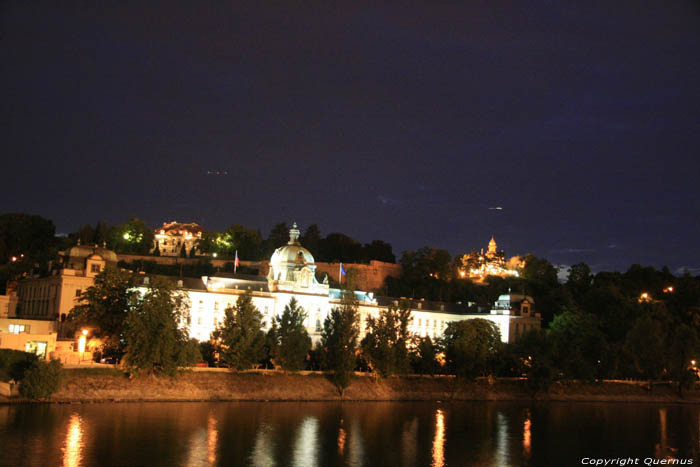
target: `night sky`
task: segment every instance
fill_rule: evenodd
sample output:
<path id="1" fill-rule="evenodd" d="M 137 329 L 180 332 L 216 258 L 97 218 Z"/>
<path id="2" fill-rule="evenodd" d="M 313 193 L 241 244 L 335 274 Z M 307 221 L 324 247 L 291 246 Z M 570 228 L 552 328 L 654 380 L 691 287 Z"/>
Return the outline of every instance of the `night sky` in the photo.
<path id="1" fill-rule="evenodd" d="M 530 252 L 558 264 L 589 263 L 594 270 L 625 270 L 634 263 L 700 273 L 700 0 L 678 0 L 339 2 L 259 1 L 73 2 L 7 1 L 0 3 L 0 138 L 3 147 L 0 212 L 27 212 L 53 219 L 58 232 L 72 232 L 84 223 L 122 223 L 133 214 L 155 227 L 169 220 L 194 221 L 213 231 L 236 223 L 259 228 L 265 236 L 276 222 L 296 220 L 302 229 L 316 222 L 324 235 L 338 230 L 364 242 L 380 238 L 393 244 L 395 253 L 428 245 L 447 249 L 454 254 L 485 247 L 492 234 L 508 256 Z"/>

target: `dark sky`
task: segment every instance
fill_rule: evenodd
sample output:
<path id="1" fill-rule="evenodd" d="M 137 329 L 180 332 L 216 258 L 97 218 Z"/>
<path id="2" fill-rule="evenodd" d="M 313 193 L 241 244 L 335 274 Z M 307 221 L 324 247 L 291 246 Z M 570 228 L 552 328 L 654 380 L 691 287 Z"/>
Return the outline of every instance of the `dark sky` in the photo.
<path id="1" fill-rule="evenodd" d="M 700 0 L 475 1 L 373 2 L 252 1 L 248 2 L 195 1 L 131 2 L 105 0 L 98 2 L 0 2 L 0 138 L 3 146 L 0 212 L 26 211 L 53 219 L 59 232 L 75 231 L 81 223 L 121 223 L 134 214 L 155 227 L 168 220 L 195 221 L 214 231 L 235 223 L 260 228 L 264 236 L 276 222 L 296 220 L 302 229 L 316 222 L 324 234 L 339 230 L 364 242 L 377 238 L 391 242 L 396 252 L 428 245 L 449 249 L 454 254 L 485 246 L 492 234 L 508 255 L 531 252 L 558 264 L 589 263 L 596 270 L 624 270 L 633 263 L 700 270 Z"/>

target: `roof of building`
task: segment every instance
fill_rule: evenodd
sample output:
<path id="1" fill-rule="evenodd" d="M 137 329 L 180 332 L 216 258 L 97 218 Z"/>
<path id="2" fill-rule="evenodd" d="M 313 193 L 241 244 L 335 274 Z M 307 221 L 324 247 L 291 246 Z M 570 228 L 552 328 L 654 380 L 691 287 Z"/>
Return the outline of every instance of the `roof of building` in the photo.
<path id="1" fill-rule="evenodd" d="M 156 229 L 156 233 L 163 232 L 166 234 L 178 234 L 181 232 L 188 232 L 194 234 L 204 232 L 204 228 L 199 225 L 195 223 L 180 223 L 176 221 L 172 221 L 169 223 L 165 223 L 160 227 Z"/>
<path id="2" fill-rule="evenodd" d="M 72 259 L 82 258 L 83 259 L 94 255 L 98 255 L 103 259 L 108 262 L 118 263 L 118 258 L 115 252 L 106 248 L 105 246 L 101 247 L 97 245 L 84 245 L 78 244 L 63 253 Z"/>
<path id="3" fill-rule="evenodd" d="M 191 290 L 196 290 L 207 291 L 206 286 L 201 278 L 192 278 L 186 277 L 180 278 L 176 276 L 170 276 L 151 274 L 142 274 L 138 273 L 134 275 L 138 278 L 137 282 L 139 286 L 148 285 L 148 282 L 154 278 L 162 279 L 172 283 L 178 287 L 181 280 L 182 284 L 181 288 Z M 149 281 L 144 280 L 148 277 Z"/>
<path id="4" fill-rule="evenodd" d="M 432 301 L 417 299 L 410 299 L 381 296 L 375 297 L 379 306 L 384 307 L 395 306 L 401 303 L 402 300 L 408 300 L 411 304 L 411 309 L 429 312 L 456 314 L 476 314 L 478 311 L 476 306 L 462 303 L 452 303 L 437 301 Z"/>

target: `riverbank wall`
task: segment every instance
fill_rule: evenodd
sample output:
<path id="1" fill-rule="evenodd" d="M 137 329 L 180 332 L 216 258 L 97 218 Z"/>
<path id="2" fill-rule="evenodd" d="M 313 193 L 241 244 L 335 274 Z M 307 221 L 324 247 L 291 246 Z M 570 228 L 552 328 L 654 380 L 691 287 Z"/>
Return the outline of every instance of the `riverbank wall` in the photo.
<path id="1" fill-rule="evenodd" d="M 552 385 L 547 393 L 533 394 L 523 379 L 484 379 L 456 382 L 454 377 L 404 376 L 376 380 L 367 374 L 358 374 L 341 396 L 337 390 L 322 373 L 286 373 L 274 371 L 244 372 L 219 371 L 215 369 L 185 372 L 176 378 L 146 376 L 129 378 L 117 369 L 67 369 L 61 390 L 50 399 L 57 403 L 152 401 L 423 401 L 563 401 L 700 403 L 700 392 L 696 389 L 685 393 L 681 398 L 673 384 L 638 384 L 623 382 L 584 383 L 580 382 L 559 382 Z M 5 397 L 3 402 L 14 403 L 22 400 Z"/>

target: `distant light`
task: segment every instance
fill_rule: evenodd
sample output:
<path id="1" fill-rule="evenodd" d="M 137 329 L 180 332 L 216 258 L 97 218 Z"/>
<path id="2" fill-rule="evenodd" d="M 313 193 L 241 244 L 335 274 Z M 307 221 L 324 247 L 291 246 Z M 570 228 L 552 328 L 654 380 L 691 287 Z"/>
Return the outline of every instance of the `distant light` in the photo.
<path id="1" fill-rule="evenodd" d="M 125 240 L 129 240 L 131 236 L 129 236 L 131 235 L 127 232 L 123 234 L 123 237 Z"/>
<path id="2" fill-rule="evenodd" d="M 82 331 L 81 331 L 83 336 L 86 336 L 88 334 L 88 330 L 86 329 L 82 329 Z"/>
<path id="3" fill-rule="evenodd" d="M 696 365 L 696 360 L 691 360 L 691 365 L 694 366 Z"/>
<path id="4" fill-rule="evenodd" d="M 12 262 L 15 262 L 19 259 L 15 256 L 12 256 L 11 259 Z"/>
<path id="5" fill-rule="evenodd" d="M 666 293 L 670 293 L 674 291 L 674 290 L 673 286 L 669 286 L 664 289 L 665 294 Z"/>
<path id="6" fill-rule="evenodd" d="M 217 257 L 217 253 L 213 253 L 213 257 L 216 258 Z"/>

